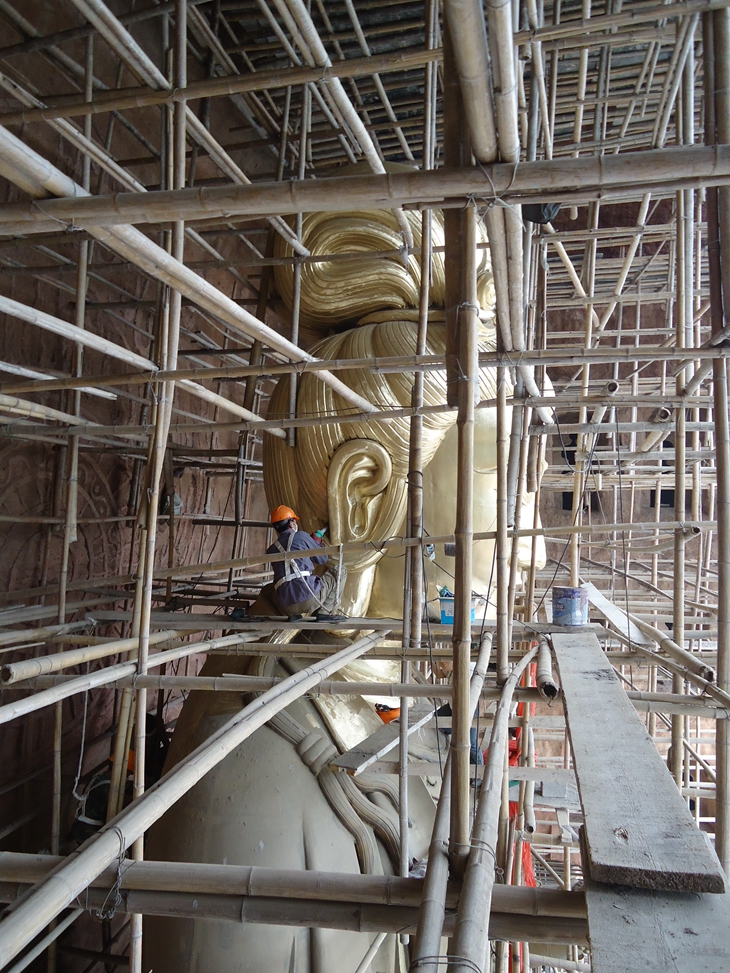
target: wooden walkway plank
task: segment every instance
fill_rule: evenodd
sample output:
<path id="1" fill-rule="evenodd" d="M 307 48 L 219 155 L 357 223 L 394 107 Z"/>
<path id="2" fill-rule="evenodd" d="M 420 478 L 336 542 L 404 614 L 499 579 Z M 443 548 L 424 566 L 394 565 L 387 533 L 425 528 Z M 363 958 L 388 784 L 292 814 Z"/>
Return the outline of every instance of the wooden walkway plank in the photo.
<path id="1" fill-rule="evenodd" d="M 642 633 L 640 629 L 628 618 L 626 612 L 610 601 L 591 583 L 587 583 L 585 586 L 590 604 L 634 644 L 653 649 L 655 648 L 655 643 Z"/>
<path id="2" fill-rule="evenodd" d="M 730 894 L 720 895 L 643 890 L 600 884 L 586 877 L 585 886 L 593 973 L 726 973 L 730 968 Z"/>
<path id="3" fill-rule="evenodd" d="M 594 635 L 585 632 L 553 636 L 585 825 L 587 856 L 586 867 L 594 881 L 669 891 L 720 893 L 725 891 L 724 873 L 706 835 L 699 831 L 683 798 Z"/>
<path id="4" fill-rule="evenodd" d="M 399 743 L 400 723 L 396 720 L 382 727 L 355 747 L 338 757 L 329 764 L 332 769 L 338 771 L 343 771 L 351 775 L 356 776 L 370 766 L 378 761 L 387 753 L 394 749 Z M 434 708 L 415 707 L 409 711 L 409 722 L 408 731 L 409 735 L 423 726 L 434 718 Z"/>

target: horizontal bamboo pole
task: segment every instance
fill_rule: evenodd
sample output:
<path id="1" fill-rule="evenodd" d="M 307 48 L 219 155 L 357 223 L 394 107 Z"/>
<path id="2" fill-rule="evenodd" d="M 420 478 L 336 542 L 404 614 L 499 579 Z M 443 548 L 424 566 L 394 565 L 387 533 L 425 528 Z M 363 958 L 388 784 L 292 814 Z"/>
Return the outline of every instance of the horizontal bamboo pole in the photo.
<path id="1" fill-rule="evenodd" d="M 282 679 L 257 676 L 153 676 L 149 675 L 125 676 L 118 674 L 108 682 L 118 688 L 177 689 L 185 691 L 246 692 L 259 692 L 272 688 L 280 683 Z M 356 682 L 333 680 L 320 683 L 313 695 L 356 696 L 374 696 L 449 699 L 454 694 L 452 685 L 410 683 Z M 29 686 L 40 689 L 63 685 L 77 678 L 73 676 L 41 676 L 23 684 L 22 688 Z M 516 698 L 520 701 L 538 702 L 540 698 L 538 689 L 521 689 Z M 499 690 L 495 687 L 484 687 L 480 697 L 487 700 L 499 698 Z M 102 671 L 111 673 L 115 666 Z M 152 655 L 149 660 L 154 660 L 158 656 Z"/>
<path id="2" fill-rule="evenodd" d="M 175 676 L 131 675 L 124 677 L 117 677 L 107 683 L 107 688 L 145 688 L 151 690 L 165 690 L 220 692 L 261 692 L 278 684 L 280 679 L 252 676 Z M 312 695 L 405 697 L 431 699 L 450 699 L 453 693 L 452 685 L 433 685 L 371 682 L 365 683 L 338 681 L 321 682 Z M 673 713 L 678 712 L 713 719 L 727 719 L 730 715 L 730 703 L 725 706 L 706 697 L 666 693 L 651 693 L 643 691 L 627 691 L 627 695 L 639 711 Z M 67 683 L 76 678 L 72 676 L 41 676 L 17 685 L 17 688 L 45 689 Z M 519 702 L 536 702 L 541 698 L 540 690 L 533 688 L 523 688 L 516 691 L 514 698 Z M 481 692 L 481 698 L 488 701 L 499 698 L 500 690 L 487 685 Z M 287 650 L 292 655 L 312 647 L 287 644 Z M 244 643 L 252 656 L 259 654 L 256 643 Z M 616 663 L 622 662 L 622 654 L 612 653 L 609 658 Z M 328 647 L 319 647 L 318 653 L 320 657 L 326 656 Z M 272 645 L 267 643 L 266 647 L 271 651 Z"/>
<path id="3" fill-rule="evenodd" d="M 355 371 L 366 369 L 384 375 L 402 372 L 441 371 L 445 368 L 443 357 L 438 355 L 401 355 L 378 358 L 344 358 L 298 362 L 267 362 L 262 365 L 215 365 L 151 373 L 149 369 L 117 375 L 104 374 L 62 378 L 51 376 L 42 380 L 0 383 L 0 392 L 10 395 L 81 388 L 85 385 L 107 388 L 123 385 L 144 385 L 150 382 L 181 382 L 203 379 L 214 380 L 233 380 L 253 375 L 262 378 L 322 371 Z M 574 346 L 545 350 L 525 351 L 520 353 L 520 362 L 545 365 L 561 365 L 575 361 L 586 361 L 593 365 L 648 361 L 682 361 L 686 353 L 682 349 L 664 348 L 653 345 L 643 345 L 638 348 L 595 348 L 581 349 Z M 551 396 L 550 404 L 556 407 L 609 403 L 613 405 L 646 405 L 646 398 L 626 394 L 609 397 L 593 394 L 586 396 L 578 392 L 572 396 L 561 395 Z M 516 364 L 515 355 L 496 352 L 480 352 L 479 368 L 509 367 Z M 674 406 L 709 405 L 705 397 L 668 395 L 661 398 L 661 405 Z M 708 361 L 730 357 L 730 348 L 708 347 L 697 349 L 697 358 Z M 543 398 L 528 397 L 525 401 L 529 405 L 545 402 Z M 225 355 L 225 349 L 215 353 Z"/>
<path id="4" fill-rule="evenodd" d="M 100 670 L 66 680 L 57 685 L 0 707 L 0 725 L 41 709 L 77 694 L 96 688 L 107 686 L 119 679 L 131 677 L 133 686 L 137 665 L 136 661 L 103 668 Z M 186 644 L 148 656 L 147 668 L 152 668 L 193 655 L 206 652 L 210 649 L 222 649 L 235 646 L 245 639 L 240 635 L 232 635 L 217 639 Z"/>
<path id="5" fill-rule="evenodd" d="M 423 879 L 344 873 L 266 868 L 258 866 L 140 861 L 127 863 L 123 871 L 121 888 L 125 890 L 245 895 L 255 897 L 268 897 L 387 904 L 412 907 L 420 904 Z M 542 917 L 586 918 L 587 913 L 584 893 L 511 886 L 495 887 L 494 911 Z M 0 852 L 0 881 L 34 884 L 45 879 L 52 870 L 65 860 L 60 856 Z M 116 867 L 105 871 L 92 882 L 91 888 L 109 888 L 116 880 Z M 447 902 L 448 908 L 455 908 L 458 902 L 458 885 L 449 886 Z"/>
<path id="6" fill-rule="evenodd" d="M 547 528 L 526 528 L 508 531 L 508 537 L 521 537 L 569 536 L 582 533 L 603 534 L 629 530 L 635 533 L 639 531 L 672 530 L 696 527 L 708 532 L 716 528 L 715 521 L 687 521 L 681 522 L 669 521 L 659 522 L 649 522 L 558 526 Z M 273 555 L 257 555 L 209 563 L 204 565 L 198 563 L 158 569 L 155 573 L 156 578 L 161 579 L 192 574 L 220 572 L 241 567 L 264 564 L 293 559 L 299 552 L 286 552 Z M 321 547 L 320 553 L 338 557 L 341 549 L 345 552 L 361 552 L 372 551 L 374 547 L 383 552 L 421 545 L 423 541 L 416 538 L 393 538 L 381 543 L 371 542 L 363 543 L 355 542 Z M 430 544 L 454 543 L 454 534 L 429 536 L 426 541 Z M 496 540 L 497 531 L 474 532 L 474 541 Z"/>
<path id="7" fill-rule="evenodd" d="M 646 421 L 642 422 L 615 422 L 611 421 L 580 423 L 570 423 L 555 425 L 532 426 L 529 431 L 530 436 L 553 436 L 568 435 L 576 433 L 585 434 L 614 434 L 633 432 L 646 432 L 671 433 L 674 429 L 674 420 L 664 423 Z M 711 432 L 714 428 L 714 422 L 686 422 L 686 432 L 698 431 Z"/>
<path id="8" fill-rule="evenodd" d="M 283 683 L 261 695 L 235 715 L 128 807 L 109 822 L 27 896 L 13 906 L 0 923 L 0 967 L 4 966 L 103 871 L 209 771 L 274 715 L 315 686 L 320 680 L 358 658 L 388 634 L 383 632 L 362 638 L 325 661 L 311 665 L 286 679 Z"/>
<path id="9" fill-rule="evenodd" d="M 275 897 L 151 891 L 147 890 L 127 890 L 118 908 L 119 912 L 187 918 L 197 920 L 209 919 L 311 928 L 339 929 L 360 932 L 406 933 L 415 931 L 418 913 L 416 907 Z M 583 918 L 567 918 L 560 916 L 535 916 L 519 913 L 502 913 L 494 911 L 489 915 L 489 933 L 492 938 L 562 944 L 587 943 L 587 921 Z M 0 900 L 15 901 L 29 890 L 30 886 L 0 882 Z M 108 903 L 108 889 L 92 889 L 84 893 L 84 900 L 91 909 L 98 910 Z M 450 917 L 445 924 L 444 933 L 450 935 L 452 923 Z"/>
<path id="10" fill-rule="evenodd" d="M 57 636 L 74 632 L 87 630 L 93 626 L 88 619 L 74 622 L 52 625 L 40 628 L 33 628 L 24 630 L 4 632 L 0 633 L 0 646 L 14 646 L 29 642 L 52 640 Z M 0 613 L 0 622 L 3 617 Z"/>
<path id="11" fill-rule="evenodd" d="M 393 374 L 402 372 L 441 371 L 445 368 L 444 357 L 434 355 L 413 355 L 351 359 L 319 360 L 289 363 L 267 362 L 261 365 L 246 364 L 202 367 L 161 371 L 152 374 L 147 370 L 116 375 L 102 374 L 63 378 L 50 377 L 41 381 L 9 382 L 0 384 L 0 393 L 17 394 L 81 388 L 85 385 L 103 388 L 152 382 L 199 380 L 235 380 L 253 375 L 263 379 L 293 373 L 300 374 L 325 370 L 332 372 L 367 369 L 380 374 Z M 570 347 L 520 352 L 520 362 L 545 365 L 557 365 L 576 362 L 595 364 L 609 364 L 627 362 L 682 360 L 682 351 L 650 345 L 640 347 L 584 349 Z M 525 399 L 525 404 L 555 407 L 566 405 L 572 408 L 582 404 L 650 405 L 656 400 L 665 405 L 710 405 L 703 397 L 675 396 L 658 393 L 640 398 L 626 395 L 608 398 L 593 394 L 585 397 L 578 391 L 573 397 L 567 395 L 531 397 Z M 495 352 L 482 352 L 479 357 L 480 368 L 508 367 L 516 365 L 516 356 Z M 730 348 L 709 347 L 697 350 L 697 358 L 708 360 L 730 357 Z M 492 407 L 495 402 L 481 402 L 480 407 Z"/>
<path id="12" fill-rule="evenodd" d="M 6 686 L 22 680 L 58 671 L 68 667 L 137 650 L 139 642 L 138 636 L 124 639 L 110 640 L 99 645 L 91 646 L 7 664 L 0 669 L 0 680 Z M 150 644 L 155 645 L 183 637 L 191 632 L 172 630 L 165 630 L 150 636 Z"/>
<path id="13" fill-rule="evenodd" d="M 96 92 L 92 102 L 79 101 L 77 96 L 69 96 L 69 102 L 45 108 L 34 108 L 0 114 L 0 125 L 24 124 L 35 121 L 65 118 L 179 102 L 186 103 L 198 99 L 277 89 L 314 82 L 326 82 L 332 78 L 351 78 L 380 73 L 409 71 L 430 62 L 442 60 L 441 48 L 430 50 L 418 48 L 338 61 L 327 67 L 304 67 L 264 70 L 249 74 L 241 74 L 192 82 L 182 89 L 166 89 L 161 91 L 145 86 Z"/>
<path id="14" fill-rule="evenodd" d="M 730 146 L 692 146 L 607 155 L 510 164 L 502 163 L 457 169 L 414 170 L 406 173 L 342 176 L 319 180 L 263 183 L 99 196 L 75 196 L 43 200 L 42 204 L 9 203 L 0 210 L 0 233 L 8 235 L 58 231 L 59 223 L 97 230 L 118 225 L 167 222 L 172 214 L 187 221 L 238 216 L 289 215 L 326 210 L 334 212 L 356 209 L 389 209 L 406 205 L 443 206 L 447 200 L 462 200 L 475 197 L 486 200 L 497 198 L 507 201 L 552 200 L 587 198 L 599 191 L 663 191 L 691 185 L 721 185 L 730 179 Z"/>

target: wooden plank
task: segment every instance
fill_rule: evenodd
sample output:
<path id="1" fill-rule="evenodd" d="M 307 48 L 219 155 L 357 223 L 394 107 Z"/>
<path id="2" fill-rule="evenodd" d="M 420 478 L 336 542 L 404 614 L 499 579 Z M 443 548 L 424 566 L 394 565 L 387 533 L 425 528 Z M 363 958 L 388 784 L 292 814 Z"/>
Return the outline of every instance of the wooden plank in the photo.
<path id="1" fill-rule="evenodd" d="M 654 642 L 644 635 L 641 631 L 628 617 L 626 612 L 610 601 L 590 582 L 584 585 L 587 591 L 589 601 L 613 626 L 633 643 L 653 649 L 656 647 Z"/>
<path id="2" fill-rule="evenodd" d="M 330 763 L 330 767 L 334 770 L 343 771 L 351 775 L 355 776 L 373 764 L 399 744 L 400 725 L 397 720 L 382 727 L 358 745 L 340 756 Z M 409 722 L 408 731 L 409 735 L 429 722 L 434 716 L 433 708 L 424 709 L 419 707 L 414 707 L 409 713 Z"/>
<path id="3" fill-rule="evenodd" d="M 721 895 L 642 890 L 598 883 L 585 876 L 585 888 L 593 973 L 720 973 L 726 973 L 730 968 L 730 894 Z"/>
<path id="4" fill-rule="evenodd" d="M 726 890 L 722 868 L 705 835 L 697 829 L 693 817 L 594 635 L 587 633 L 552 637 L 559 669 L 580 797 L 585 819 L 587 854 L 586 868 L 594 880 L 651 889 L 721 893 Z"/>

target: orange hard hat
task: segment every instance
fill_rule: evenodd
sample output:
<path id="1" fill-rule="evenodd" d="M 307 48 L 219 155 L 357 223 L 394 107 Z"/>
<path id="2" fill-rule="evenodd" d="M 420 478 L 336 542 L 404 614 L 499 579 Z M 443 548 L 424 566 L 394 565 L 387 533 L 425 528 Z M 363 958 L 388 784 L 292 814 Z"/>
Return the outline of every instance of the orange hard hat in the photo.
<path id="1" fill-rule="evenodd" d="M 275 524 L 285 520 L 294 519 L 298 521 L 300 519 L 291 508 L 285 505 L 280 505 L 274 509 L 271 514 L 271 523 Z"/>

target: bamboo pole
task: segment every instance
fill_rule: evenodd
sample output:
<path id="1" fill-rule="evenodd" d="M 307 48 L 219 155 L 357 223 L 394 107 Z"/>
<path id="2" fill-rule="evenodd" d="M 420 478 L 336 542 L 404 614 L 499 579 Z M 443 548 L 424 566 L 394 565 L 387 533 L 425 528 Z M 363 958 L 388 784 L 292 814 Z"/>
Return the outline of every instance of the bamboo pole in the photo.
<path id="1" fill-rule="evenodd" d="M 507 499 L 508 439 L 506 395 L 506 370 L 500 367 L 497 372 L 497 529 L 495 534 L 496 546 L 496 596 L 497 600 L 496 617 L 497 624 L 496 653 L 497 680 L 500 684 L 506 681 L 508 674 L 507 654 L 510 640 L 509 615 L 509 592 L 508 588 L 509 568 L 508 560 L 509 552 L 509 526 L 507 516 Z"/>
<path id="2" fill-rule="evenodd" d="M 82 846 L 71 859 L 61 865 L 27 897 L 12 908 L 0 923 L 0 964 L 5 966 L 54 917 L 81 892 L 132 843 L 136 840 L 199 780 L 270 718 L 317 684 L 319 680 L 353 661 L 379 642 L 388 633 L 379 632 L 360 639 L 328 659 L 309 666 L 292 676 L 245 707 L 155 784 Z"/>
<path id="3" fill-rule="evenodd" d="M 459 79 L 472 148 L 477 159 L 484 162 L 493 162 L 497 155 L 497 137 L 492 99 L 492 89 L 485 19 L 481 4 L 473 0 L 447 0 L 443 6 L 453 44 L 454 60 Z"/>
<path id="4" fill-rule="evenodd" d="M 425 50 L 419 47 L 339 61 L 325 68 L 304 66 L 264 70 L 255 73 L 205 79 L 191 82 L 184 93 L 173 89 L 158 90 L 149 86 L 141 86 L 97 92 L 91 102 L 76 100 L 52 107 L 32 108 L 0 114 L 0 125 L 28 124 L 35 121 L 68 118 L 156 105 L 171 105 L 177 101 L 219 97 L 276 89 L 327 80 L 331 77 L 345 78 L 366 76 L 376 72 L 406 71 L 441 60 L 442 52 L 440 48 Z M 123 24 L 127 18 L 119 18 Z"/>
<path id="5" fill-rule="evenodd" d="M 359 145 L 361 150 L 373 172 L 377 174 L 385 174 L 385 169 L 370 134 L 357 113 L 339 78 L 333 75 L 328 85 L 328 90 Z M 296 22 L 304 42 L 304 51 L 308 48 L 316 64 L 323 68 L 330 68 L 332 63 L 321 40 L 305 4 L 300 0 L 285 0 Z M 402 209 L 398 207 L 393 210 L 406 246 L 413 247 L 413 238 L 409 223 Z"/>
<path id="6" fill-rule="evenodd" d="M 137 648 L 138 638 L 131 638 L 110 640 L 101 644 L 62 652 L 57 654 L 5 664 L 0 671 L 0 682 L 6 687 L 19 681 L 54 672 L 73 666 L 133 651 Z M 160 644 L 192 633 L 188 631 L 166 630 L 150 635 L 150 644 Z M 65 628 L 75 625 L 81 626 L 82 623 L 69 623 Z M 84 628 L 89 624 L 88 620 L 83 623 Z"/>
<path id="7" fill-rule="evenodd" d="M 462 261 L 462 288 L 463 300 L 459 309 L 459 373 L 461 377 L 458 388 L 458 443 L 455 542 L 455 598 L 454 602 L 452 732 L 449 746 L 452 753 L 451 819 L 449 856 L 452 870 L 461 875 L 468 851 L 469 831 L 469 773 L 470 743 L 469 734 L 472 713 L 469 709 L 469 664 L 471 652 L 471 596 L 472 586 L 474 433 L 475 401 L 478 397 L 477 336 L 478 325 L 476 283 L 476 208 L 468 207 L 464 213 L 464 225 Z"/>
<path id="8" fill-rule="evenodd" d="M 6 296 L 0 295 L 0 313 L 4 313 L 67 339 L 78 345 L 92 349 L 136 368 L 146 371 L 148 381 L 150 372 L 156 371 L 156 365 L 151 361 L 114 343 L 109 340 L 78 327 L 77 323 L 68 323 L 34 307 L 27 306 Z"/>
<path id="9" fill-rule="evenodd" d="M 654 522 L 639 522 L 632 524 L 620 522 L 607 524 L 595 524 L 588 526 L 565 526 L 545 528 L 521 528 L 517 531 L 507 530 L 508 538 L 515 534 L 519 537 L 550 537 L 567 536 L 577 532 L 610 533 L 631 527 L 633 531 L 652 530 L 657 526 Z M 294 552 L 282 555 L 259 555 L 209 563 L 204 566 L 207 573 L 213 573 L 235 568 L 272 563 L 276 560 L 293 559 Z M 155 573 L 156 580 L 163 580 L 169 576 L 176 577 L 199 574 L 203 565 L 196 562 L 171 568 L 158 569 Z M 393 538 L 377 545 L 379 551 L 386 552 L 404 547 L 418 546 L 417 540 L 412 538 Z M 373 543 L 350 542 L 342 545 L 345 552 L 372 551 Z M 717 526 L 715 521 L 702 521 L 695 523 L 686 520 L 681 526 L 688 528 L 698 527 L 703 531 L 711 531 Z M 498 537 L 497 531 L 482 531 L 473 533 L 473 541 L 494 540 Z M 429 543 L 454 543 L 455 534 L 429 536 Z M 339 554 L 340 546 L 330 545 L 322 548 L 322 553 L 335 556 Z M 665 521 L 660 524 L 662 530 L 674 531 L 679 524 L 674 521 Z"/>
<path id="10" fill-rule="evenodd" d="M 410 420 L 409 437 L 408 504 L 408 535 L 420 542 L 423 537 L 423 420 L 421 414 L 424 395 L 423 373 L 415 373 L 412 391 L 412 405 L 414 412 Z M 406 575 L 408 582 L 404 587 L 403 626 L 403 649 L 421 646 L 422 624 L 425 592 L 422 548 L 418 545 L 412 547 L 407 553 Z M 408 727 L 408 699 L 405 694 L 400 700 L 399 749 L 399 803 L 401 874 L 407 874 L 410 866 L 408 834 L 408 761 L 409 738 Z M 423 354 L 426 348 L 430 281 L 431 273 L 432 220 L 430 212 L 425 211 L 422 216 L 421 276 L 420 281 L 418 330 L 416 340 L 416 354 Z M 424 99 L 424 142 L 428 142 L 426 131 L 430 128 L 430 91 L 427 84 Z M 405 658 L 401 664 L 401 681 L 406 684 L 410 679 L 410 662 Z M 424 162 L 429 165 L 433 161 L 428 157 Z"/>
<path id="11" fill-rule="evenodd" d="M 728 385 L 727 369 L 724 362 L 713 362 L 713 415 L 716 426 L 715 433 L 717 493 L 718 638 L 718 688 L 730 692 L 730 443 Z M 716 133 L 711 131 L 709 141 L 723 141 L 730 136 L 730 17 L 725 9 L 712 14 L 712 30 L 714 34 L 713 62 L 714 100 Z M 730 734 L 723 720 L 717 723 L 716 751 L 717 771 L 716 796 L 716 849 L 726 874 L 730 875 Z M 723 307 L 727 308 L 730 290 L 730 195 L 724 190 L 717 193 L 717 217 L 720 224 L 722 297 L 715 290 L 712 311 L 712 329 L 715 334 L 724 326 Z M 715 212 L 708 213 L 708 234 L 710 217 L 715 218 Z M 715 238 L 708 241 L 711 247 L 715 247 Z"/>
<path id="12" fill-rule="evenodd" d="M 315 360 L 297 363 L 261 363 L 168 370 L 155 373 L 155 381 L 214 379 L 234 380 L 250 376 L 272 377 L 293 372 L 305 373 L 323 370 L 342 371 L 369 369 L 384 374 L 414 371 L 439 371 L 443 369 L 443 359 L 435 355 L 413 355 L 360 359 Z M 520 360 L 542 365 L 557 365 L 585 358 L 593 364 L 651 361 L 683 361 L 686 353 L 661 346 L 648 345 L 639 347 L 599 348 L 578 350 L 573 346 L 547 350 L 526 350 L 520 353 Z M 149 370 L 116 375 L 99 374 L 94 376 L 58 378 L 50 376 L 40 381 L 2 383 L 0 392 L 13 395 L 31 392 L 44 392 L 81 387 L 81 382 L 101 388 L 112 388 L 116 386 L 147 384 L 150 380 Z M 556 407 L 573 407 L 584 399 L 586 405 L 595 406 L 601 404 L 646 405 L 646 397 L 619 395 L 611 398 L 592 391 L 589 396 L 577 395 L 542 396 L 529 394 L 524 402 L 531 406 L 550 405 Z M 514 365 L 514 357 L 504 352 L 480 352 L 479 368 Z M 713 360 L 730 357 L 730 350 L 720 347 L 693 348 L 693 359 L 704 360 L 711 364 Z M 695 395 L 687 394 L 680 401 L 673 395 L 663 394 L 660 403 L 669 406 L 684 401 L 688 406 L 702 404 Z M 494 407 L 494 401 L 483 401 L 479 407 Z"/>
<path id="13" fill-rule="evenodd" d="M 515 667 L 505 683 L 494 719 L 484 777 L 471 840 L 471 847 L 464 877 L 447 973 L 481 969 L 487 952 L 488 930 L 482 920 L 483 914 L 490 912 L 496 862 L 497 820 L 501 804 L 502 790 L 501 786 L 507 757 L 509 709 L 513 693 L 522 674 L 538 651 L 534 648 Z"/>
<path id="14" fill-rule="evenodd" d="M 137 670 L 137 661 L 106 667 L 88 674 L 61 681 L 56 685 L 28 697 L 0 706 L 0 725 L 19 717 L 38 710 L 76 694 L 123 680 L 127 677 L 133 677 Z M 193 655 L 238 645 L 246 640 L 239 633 L 220 638 L 196 643 L 187 643 L 149 656 L 148 667 L 154 668 Z M 146 690 L 146 685 L 138 679 L 132 678 L 132 688 Z"/>
<path id="15" fill-rule="evenodd" d="M 30 950 L 21 957 L 13 966 L 8 969 L 6 973 L 21 973 L 47 949 L 51 950 L 59 936 L 63 934 L 86 910 L 78 907 L 66 916 L 55 926 Z"/>
<path id="16" fill-rule="evenodd" d="M 415 931 L 417 920 L 417 909 L 411 907 L 325 900 L 310 901 L 279 897 L 247 896 L 232 894 L 162 892 L 157 890 L 128 890 L 118 908 L 119 913 L 137 912 L 147 914 L 200 920 L 211 919 L 307 928 L 339 929 L 362 933 L 373 932 L 399 933 Z M 493 913 L 489 917 L 489 933 L 496 938 L 527 938 L 546 943 L 587 943 L 587 923 L 585 919 L 559 916 L 540 917 L 521 913 Z M 100 910 L 109 894 L 107 889 L 90 889 L 87 894 L 89 908 Z M 29 887 L 5 885 L 0 888 L 3 898 L 13 899 L 17 892 L 26 892 Z M 454 920 L 449 917 L 446 931 L 450 932 Z"/>
<path id="17" fill-rule="evenodd" d="M 480 166 L 397 173 L 332 177 L 326 180 L 308 180 L 302 185 L 280 182 L 84 197 L 72 189 L 61 194 L 70 198 L 46 200 L 41 210 L 32 204 L 7 204 L 0 213 L 2 234 L 58 231 L 58 221 L 84 228 L 96 237 L 103 227 L 120 229 L 126 224 L 167 222 L 172 211 L 186 220 L 230 218 L 237 215 L 266 216 L 276 212 L 282 215 L 329 210 L 333 212 L 414 204 L 441 208 L 446 198 L 462 202 L 469 197 L 510 201 L 574 200 L 584 202 L 600 191 L 602 198 L 623 198 L 631 193 L 664 192 L 695 185 L 724 185 L 730 178 L 730 147 L 723 145 L 666 148 L 603 156 L 520 163 L 517 172 L 511 163 L 484 164 Z M 15 137 L 3 129 L 3 139 L 14 143 L 4 146 L 3 157 L 9 161 L 16 153 Z M 22 168 L 33 154 L 24 146 Z M 136 264 L 138 258 L 120 249 L 119 253 Z M 184 295 L 199 304 L 199 298 L 192 289 Z M 35 185 L 29 173 L 22 181 L 24 186 Z M 133 247 L 143 250 L 135 233 Z M 114 246 L 122 245 L 117 235 Z"/>
<path id="18" fill-rule="evenodd" d="M 74 632 L 88 631 L 92 623 L 86 619 L 74 622 L 52 625 L 39 628 L 5 632 L 0 633 L 0 646 L 12 646 L 14 652 L 14 647 L 30 642 L 36 642 L 55 641 L 57 637 Z"/>
<path id="19" fill-rule="evenodd" d="M 143 580 L 135 595 L 135 612 L 139 612 L 139 639 L 135 671 L 140 675 L 146 675 L 149 663 L 150 620 L 157 534 L 160 485 L 166 452 L 175 391 L 175 382 L 164 382 L 158 394 L 154 435 L 150 440 L 146 502 L 146 529 L 140 532 L 140 565 L 137 569 Z M 134 726 L 135 750 L 133 785 L 133 799 L 138 800 L 145 793 L 147 717 L 147 689 L 141 686 L 136 692 L 135 722 Z M 163 317 L 158 349 L 163 367 L 174 370 L 177 366 L 181 316 L 181 292 L 173 288 L 169 294 L 169 313 Z M 172 158 L 172 188 L 177 191 L 185 186 L 186 140 L 188 106 L 184 100 L 175 103 L 173 109 L 171 150 Z M 187 0 L 176 0 L 173 57 L 173 73 L 176 90 L 184 90 L 187 85 Z M 130 939 L 130 973 L 142 973 L 142 916 L 136 912 L 132 917 Z M 171 257 L 182 266 L 184 258 L 185 224 L 179 219 L 173 223 L 171 239 Z M 132 856 L 135 861 L 144 859 L 144 837 L 138 836 L 132 846 Z M 101 0 L 90 0 L 95 10 L 103 16 L 106 10 Z M 203 389 L 204 398 L 222 406 L 215 394 Z M 73 0 L 86 6 L 88 0 Z M 247 410 L 238 407 L 242 413 L 250 415 Z M 168 501 L 173 507 L 174 495 Z"/>
<path id="20" fill-rule="evenodd" d="M 142 686 L 151 689 L 179 689 L 187 691 L 258 692 L 271 688 L 280 682 L 280 678 L 257 676 L 207 676 L 148 675 L 116 677 L 107 684 L 116 688 Z M 376 682 L 354 682 L 335 680 L 321 683 L 317 691 L 323 695 L 350 696 L 381 695 L 393 698 L 399 697 L 433 699 L 450 699 L 453 695 L 453 686 L 436 684 Z M 700 697 L 674 697 L 670 694 L 657 693 L 650 697 L 645 692 L 636 694 L 639 701 L 665 703 L 669 705 L 679 702 L 691 704 L 698 711 L 708 702 Z M 68 675 L 50 675 L 36 677 L 17 688 L 45 689 L 65 684 L 80 677 Z M 519 701 L 539 702 L 540 696 L 537 689 L 519 689 L 514 697 Z M 480 698 L 487 700 L 499 699 L 500 689 L 491 686 L 482 689 Z M 256 654 L 257 644 L 247 643 L 242 637 L 239 642 L 251 649 L 251 654 Z M 156 654 L 150 657 L 150 668 L 164 663 L 157 662 Z M 295 655 L 298 648 L 307 649 L 307 645 L 299 646 L 295 644 L 292 651 Z M 322 649 L 319 654 L 323 656 L 327 652 Z M 262 643 L 269 646 L 275 643 Z"/>
<path id="21" fill-rule="evenodd" d="M 415 940 L 412 951 L 411 970 L 418 969 L 426 973 L 437 973 L 439 965 L 439 954 L 448 901 L 450 807 L 452 782 L 451 763 L 452 755 L 450 750 L 444 768 L 442 784 L 429 847 L 428 863 L 421 899 Z M 469 694 L 470 712 L 474 712 L 482 693 L 492 647 L 492 640 L 490 635 L 482 640 L 476 665 L 470 681 Z"/>

